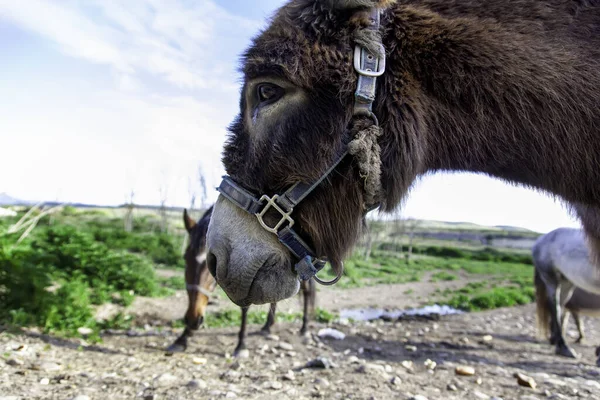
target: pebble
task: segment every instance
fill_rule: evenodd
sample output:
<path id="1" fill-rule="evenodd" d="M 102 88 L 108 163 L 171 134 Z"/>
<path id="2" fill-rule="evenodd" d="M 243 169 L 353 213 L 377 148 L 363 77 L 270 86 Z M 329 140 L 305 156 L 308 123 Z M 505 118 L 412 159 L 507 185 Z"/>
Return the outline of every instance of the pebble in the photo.
<path id="1" fill-rule="evenodd" d="M 482 341 L 487 343 L 492 341 L 493 339 L 494 338 L 490 335 L 486 335 L 482 337 Z"/>
<path id="2" fill-rule="evenodd" d="M 471 376 L 475 375 L 475 370 L 473 367 L 467 366 L 458 366 L 455 368 L 455 372 L 457 375 L 466 376 Z"/>
<path id="3" fill-rule="evenodd" d="M 267 381 L 262 384 L 262 386 L 263 388 L 276 390 L 282 389 L 283 385 L 281 382 L 275 381 Z"/>
<path id="4" fill-rule="evenodd" d="M 342 340 L 344 339 L 346 335 L 342 332 L 338 330 L 331 328 L 324 328 L 319 330 L 317 334 L 319 338 L 329 338 L 337 340 Z"/>
<path id="5" fill-rule="evenodd" d="M 325 388 L 330 386 L 330 384 L 328 380 L 324 378 L 317 378 L 313 381 L 315 385 L 320 387 Z"/>
<path id="6" fill-rule="evenodd" d="M 244 359 L 250 357 L 250 351 L 247 349 L 242 349 L 236 354 L 236 358 Z"/>
<path id="7" fill-rule="evenodd" d="M 424 396 L 420 395 L 415 395 L 410 397 L 410 400 L 428 400 L 428 398 Z"/>
<path id="8" fill-rule="evenodd" d="M 207 359 L 205 358 L 195 357 L 192 359 L 192 363 L 196 365 L 203 365 L 207 363 Z"/>
<path id="9" fill-rule="evenodd" d="M 70 400 L 90 400 L 90 397 L 86 395 L 78 395 L 74 397 Z"/>
<path id="10" fill-rule="evenodd" d="M 34 365 L 31 369 L 49 372 L 54 372 L 59 371 L 63 369 L 63 366 L 53 362 L 42 362 L 42 363 Z"/>
<path id="11" fill-rule="evenodd" d="M 409 352 L 415 352 L 417 351 L 417 347 L 413 345 L 409 345 L 405 346 L 405 349 Z"/>
<path id="12" fill-rule="evenodd" d="M 306 363 L 303 368 L 320 368 L 327 369 L 336 367 L 336 366 L 332 361 L 325 357 L 319 357 L 317 358 L 312 360 Z"/>
<path id="13" fill-rule="evenodd" d="M 402 379 L 400 377 L 396 376 L 391 379 L 390 383 L 395 386 L 400 386 L 402 383 Z"/>
<path id="14" fill-rule="evenodd" d="M 291 343 L 283 342 L 279 342 L 277 346 L 278 348 L 287 351 L 293 351 L 294 349 L 293 345 L 289 344 Z"/>
<path id="15" fill-rule="evenodd" d="M 207 387 L 207 383 L 203 380 L 199 379 L 196 379 L 189 381 L 186 386 L 190 388 L 202 389 L 206 389 Z"/>
<path id="16" fill-rule="evenodd" d="M 227 398 L 237 398 L 237 394 L 234 392 L 227 392 L 225 396 Z"/>
<path id="17" fill-rule="evenodd" d="M 163 373 L 155 378 L 153 383 L 157 386 L 169 386 L 173 384 L 177 381 L 177 377 L 169 373 Z"/>
<path id="18" fill-rule="evenodd" d="M 83 336 L 87 336 L 93 333 L 93 331 L 91 328 L 85 327 L 79 327 L 77 330 L 78 333 Z"/>
<path id="19" fill-rule="evenodd" d="M 447 390 L 450 391 L 457 391 L 458 389 L 456 385 L 452 384 L 448 384 L 447 386 Z"/>
<path id="20" fill-rule="evenodd" d="M 434 370 L 436 368 L 437 364 L 436 362 L 429 359 L 427 359 L 424 363 L 425 366 L 430 370 Z"/>
<path id="21" fill-rule="evenodd" d="M 413 362 L 409 360 L 405 360 L 401 362 L 401 364 L 404 368 L 408 370 L 412 370 L 413 368 Z"/>
<path id="22" fill-rule="evenodd" d="M 518 399 L 523 400 L 539 400 L 538 397 L 534 396 L 526 395 L 524 396 L 522 396 Z"/>
<path id="23" fill-rule="evenodd" d="M 534 379 L 526 375 L 519 373 L 515 373 L 513 377 L 517 378 L 517 382 L 520 386 L 527 387 L 534 389 L 538 386 L 537 385 Z"/>
<path id="24" fill-rule="evenodd" d="M 279 336 L 278 336 L 274 334 L 270 334 L 266 336 L 266 339 L 269 340 L 274 341 L 278 341 L 280 340 Z"/>
<path id="25" fill-rule="evenodd" d="M 38 382 L 42 385 L 48 385 L 50 382 L 51 381 L 47 378 L 43 378 Z"/>
<path id="26" fill-rule="evenodd" d="M 7 360 L 6 359 L 6 364 L 12 366 L 20 366 L 24 365 L 24 362 L 22 360 L 14 358 L 12 358 Z"/>
<path id="27" fill-rule="evenodd" d="M 291 381 L 295 380 L 295 374 L 292 370 L 288 370 L 288 371 L 284 376 L 283 374 L 282 379 L 286 380 Z"/>
<path id="28" fill-rule="evenodd" d="M 486 394 L 481 392 L 475 391 L 474 390 L 473 394 L 475 397 L 475 398 L 483 400 L 489 400 L 490 398 L 491 397 Z"/>

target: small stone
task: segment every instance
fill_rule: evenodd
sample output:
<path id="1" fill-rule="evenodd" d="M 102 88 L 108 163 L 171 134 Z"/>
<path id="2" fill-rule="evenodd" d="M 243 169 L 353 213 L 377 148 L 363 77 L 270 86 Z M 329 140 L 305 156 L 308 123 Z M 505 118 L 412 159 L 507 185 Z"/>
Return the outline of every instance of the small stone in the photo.
<path id="1" fill-rule="evenodd" d="M 279 336 L 278 336 L 274 334 L 270 334 L 266 336 L 266 339 L 269 340 L 274 341 L 278 341 L 280 340 Z"/>
<path id="2" fill-rule="evenodd" d="M 47 378 L 43 378 L 38 382 L 42 385 L 48 385 L 50 382 L 51 381 Z"/>
<path id="3" fill-rule="evenodd" d="M 391 379 L 390 383 L 395 386 L 398 386 L 402 384 L 402 381 L 400 377 L 396 376 L 395 376 Z"/>
<path id="4" fill-rule="evenodd" d="M 413 345 L 409 345 L 405 346 L 405 349 L 409 352 L 415 352 L 417 351 L 417 347 Z"/>
<path id="5" fill-rule="evenodd" d="M 6 359 L 6 364 L 10 366 L 20 366 L 24 365 L 24 362 L 22 360 L 14 358 L 12 358 L 7 360 Z"/>
<path id="6" fill-rule="evenodd" d="M 424 363 L 427 369 L 432 370 L 434 370 L 436 368 L 437 364 L 436 362 L 429 359 L 427 359 Z"/>
<path id="7" fill-rule="evenodd" d="M 408 370 L 412 370 L 413 368 L 413 362 L 410 360 L 405 360 L 401 362 L 401 364 L 404 368 Z"/>
<path id="8" fill-rule="evenodd" d="M 267 381 L 262 384 L 263 388 L 269 389 L 276 390 L 282 389 L 283 385 L 281 382 L 275 381 Z"/>
<path id="9" fill-rule="evenodd" d="M 169 373 L 164 373 L 162 374 L 157 376 L 154 380 L 154 384 L 157 386 L 168 386 L 172 385 L 176 382 L 178 378 L 175 376 Z"/>
<path id="10" fill-rule="evenodd" d="M 77 330 L 78 333 L 83 336 L 87 336 L 93 333 L 93 329 L 86 327 L 79 327 Z"/>
<path id="11" fill-rule="evenodd" d="M 207 359 L 205 358 L 195 357 L 192 359 L 192 363 L 196 365 L 203 365 L 207 363 Z"/>
<path id="12" fill-rule="evenodd" d="M 488 343 L 492 341 L 493 339 L 494 338 L 490 335 L 486 335 L 482 337 L 482 341 L 486 343 Z"/>
<path id="13" fill-rule="evenodd" d="M 237 398 L 237 394 L 234 392 L 227 392 L 225 396 L 227 398 Z"/>
<path id="14" fill-rule="evenodd" d="M 336 367 L 336 365 L 327 358 L 325 357 L 319 357 L 310 361 L 305 364 L 304 368 L 320 368 L 327 369 Z"/>
<path id="15" fill-rule="evenodd" d="M 78 395 L 74 397 L 70 400 L 90 400 L 90 397 L 86 395 Z"/>
<path id="16" fill-rule="evenodd" d="M 600 390 L 600 382 L 592 380 L 587 380 L 583 383 L 585 383 L 585 385 L 593 387 L 598 390 Z"/>
<path id="17" fill-rule="evenodd" d="M 490 398 L 491 397 L 486 394 L 481 392 L 475 391 L 474 390 L 473 394 L 475 397 L 475 398 L 483 400 L 489 400 Z"/>
<path id="18" fill-rule="evenodd" d="M 493 397 L 489 400 L 505 400 L 503 398 L 497 397 Z"/>
<path id="19" fill-rule="evenodd" d="M 320 329 L 317 334 L 319 338 L 329 338 L 337 340 L 342 340 L 344 339 L 346 335 L 342 332 L 338 330 L 331 328 L 323 328 L 325 329 Z"/>
<path id="20" fill-rule="evenodd" d="M 521 400 L 539 400 L 538 397 L 529 395 L 525 395 L 518 398 Z"/>
<path id="21" fill-rule="evenodd" d="M 291 381 L 295 380 L 295 374 L 292 370 L 288 370 L 287 373 L 282 376 L 282 379 L 285 380 Z"/>
<path id="22" fill-rule="evenodd" d="M 450 384 L 447 385 L 447 390 L 450 391 L 457 391 L 458 389 L 456 385 L 450 383 Z"/>
<path id="23" fill-rule="evenodd" d="M 186 386 L 190 388 L 199 389 L 205 389 L 207 388 L 207 384 L 204 380 L 200 379 L 196 379 L 189 381 Z"/>
<path id="24" fill-rule="evenodd" d="M 348 359 L 348 362 L 351 364 L 358 364 L 360 363 L 360 359 L 358 357 L 354 356 L 350 356 Z"/>
<path id="25" fill-rule="evenodd" d="M 286 351 L 290 351 L 294 350 L 294 348 L 290 343 L 284 342 L 279 342 L 277 346 L 278 348 Z"/>
<path id="26" fill-rule="evenodd" d="M 537 385 L 534 379 L 526 375 L 519 373 L 515 373 L 513 377 L 517 378 L 517 383 L 521 386 L 528 387 L 534 389 L 538 386 Z"/>
<path id="27" fill-rule="evenodd" d="M 471 376 L 475 375 L 475 370 L 473 367 L 467 366 L 458 366 L 455 368 L 455 372 L 457 375 L 466 376 Z"/>
<path id="28" fill-rule="evenodd" d="M 49 372 L 54 372 L 59 371 L 63 369 L 63 366 L 53 362 L 44 362 L 40 364 L 38 364 L 33 366 L 32 369 L 37 370 Z"/>
<path id="29" fill-rule="evenodd" d="M 476 380 L 476 384 L 481 385 L 483 382 L 482 378 L 480 377 L 479 376 Z"/>
<path id="30" fill-rule="evenodd" d="M 428 398 L 424 396 L 420 395 L 415 395 L 411 397 L 410 396 L 410 400 L 428 400 Z"/>
<path id="31" fill-rule="evenodd" d="M 330 386 L 330 384 L 328 380 L 324 378 L 317 378 L 313 381 L 315 385 L 320 387 L 325 388 Z"/>

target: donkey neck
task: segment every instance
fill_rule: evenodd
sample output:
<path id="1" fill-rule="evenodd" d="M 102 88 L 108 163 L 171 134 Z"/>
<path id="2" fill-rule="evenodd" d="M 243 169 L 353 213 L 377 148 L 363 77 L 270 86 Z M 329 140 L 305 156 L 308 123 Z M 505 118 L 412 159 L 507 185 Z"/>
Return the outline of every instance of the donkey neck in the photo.
<path id="1" fill-rule="evenodd" d="M 476 10 L 463 7 L 460 15 L 444 16 L 428 8 L 398 4 L 385 15 L 384 43 L 389 54 L 387 70 L 376 111 L 381 117 L 385 132 L 382 145 L 384 160 L 383 183 L 389 193 L 386 207 L 395 206 L 417 175 L 435 171 L 459 171 L 482 172 L 505 180 L 538 188 L 557 194 L 568 200 L 600 205 L 600 99 L 600 52 L 591 38 L 588 42 L 567 30 L 550 33 L 542 25 L 536 28 L 527 25 L 528 21 L 503 23 L 495 19 L 480 18 Z M 558 12 L 547 25 L 554 26 L 573 16 Z"/>

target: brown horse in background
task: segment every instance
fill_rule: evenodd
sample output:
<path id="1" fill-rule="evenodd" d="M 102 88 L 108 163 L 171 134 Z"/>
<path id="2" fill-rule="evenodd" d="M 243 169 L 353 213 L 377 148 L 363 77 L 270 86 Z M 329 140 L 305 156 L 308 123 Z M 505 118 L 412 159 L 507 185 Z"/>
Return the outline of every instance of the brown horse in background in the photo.
<path id="1" fill-rule="evenodd" d="M 299 290 L 298 278 L 312 277 L 328 260 L 340 277 L 343 261 L 358 239 L 365 213 L 377 206 L 384 212 L 394 212 L 419 177 L 441 171 L 475 172 L 552 194 L 572 206 L 580 217 L 596 257 L 600 249 L 600 0 L 293 0 L 282 6 L 245 52 L 241 66 L 244 76 L 239 115 L 232 123 L 222 159 L 229 178 L 223 180 L 208 231 L 208 266 L 223 289 L 238 306 L 274 302 L 293 295 Z M 596 273 L 600 278 L 600 264 L 595 256 Z"/>
<path id="2" fill-rule="evenodd" d="M 169 352 L 184 352 L 187 348 L 188 338 L 192 336 L 193 331 L 198 330 L 203 322 L 210 295 L 214 292 L 217 284 L 206 266 L 206 233 L 213 209 L 212 205 L 203 215 L 197 223 L 190 217 L 184 208 L 183 217 L 184 225 L 189 235 L 189 239 L 184 256 L 186 265 L 185 274 L 186 288 L 188 296 L 188 307 L 184 317 L 185 328 L 183 332 L 167 350 Z M 302 289 L 304 300 L 303 321 L 300 334 L 307 334 L 309 316 L 314 314 L 316 295 L 316 288 L 313 280 L 302 282 Z M 242 349 L 246 349 L 245 342 L 248 306 L 241 309 L 241 325 L 238 337 L 238 343 L 233 354 L 237 357 Z M 276 310 L 276 303 L 271 303 L 267 320 L 260 332 L 269 335 L 271 327 L 275 324 Z"/>

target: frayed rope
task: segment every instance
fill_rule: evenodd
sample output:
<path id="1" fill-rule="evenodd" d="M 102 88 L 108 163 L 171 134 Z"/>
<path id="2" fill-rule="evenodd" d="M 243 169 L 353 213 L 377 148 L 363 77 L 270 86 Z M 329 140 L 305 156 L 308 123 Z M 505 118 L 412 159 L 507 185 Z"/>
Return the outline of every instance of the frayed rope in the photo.
<path id="1" fill-rule="evenodd" d="M 381 128 L 368 119 L 361 119 L 356 121 L 352 129 L 354 134 L 353 138 L 348 145 L 348 151 L 354 158 L 359 168 L 360 175 L 363 180 L 365 195 L 365 207 L 375 204 L 379 201 L 381 190 L 381 166 L 380 147 L 378 143 L 378 139 L 382 132 Z"/>

